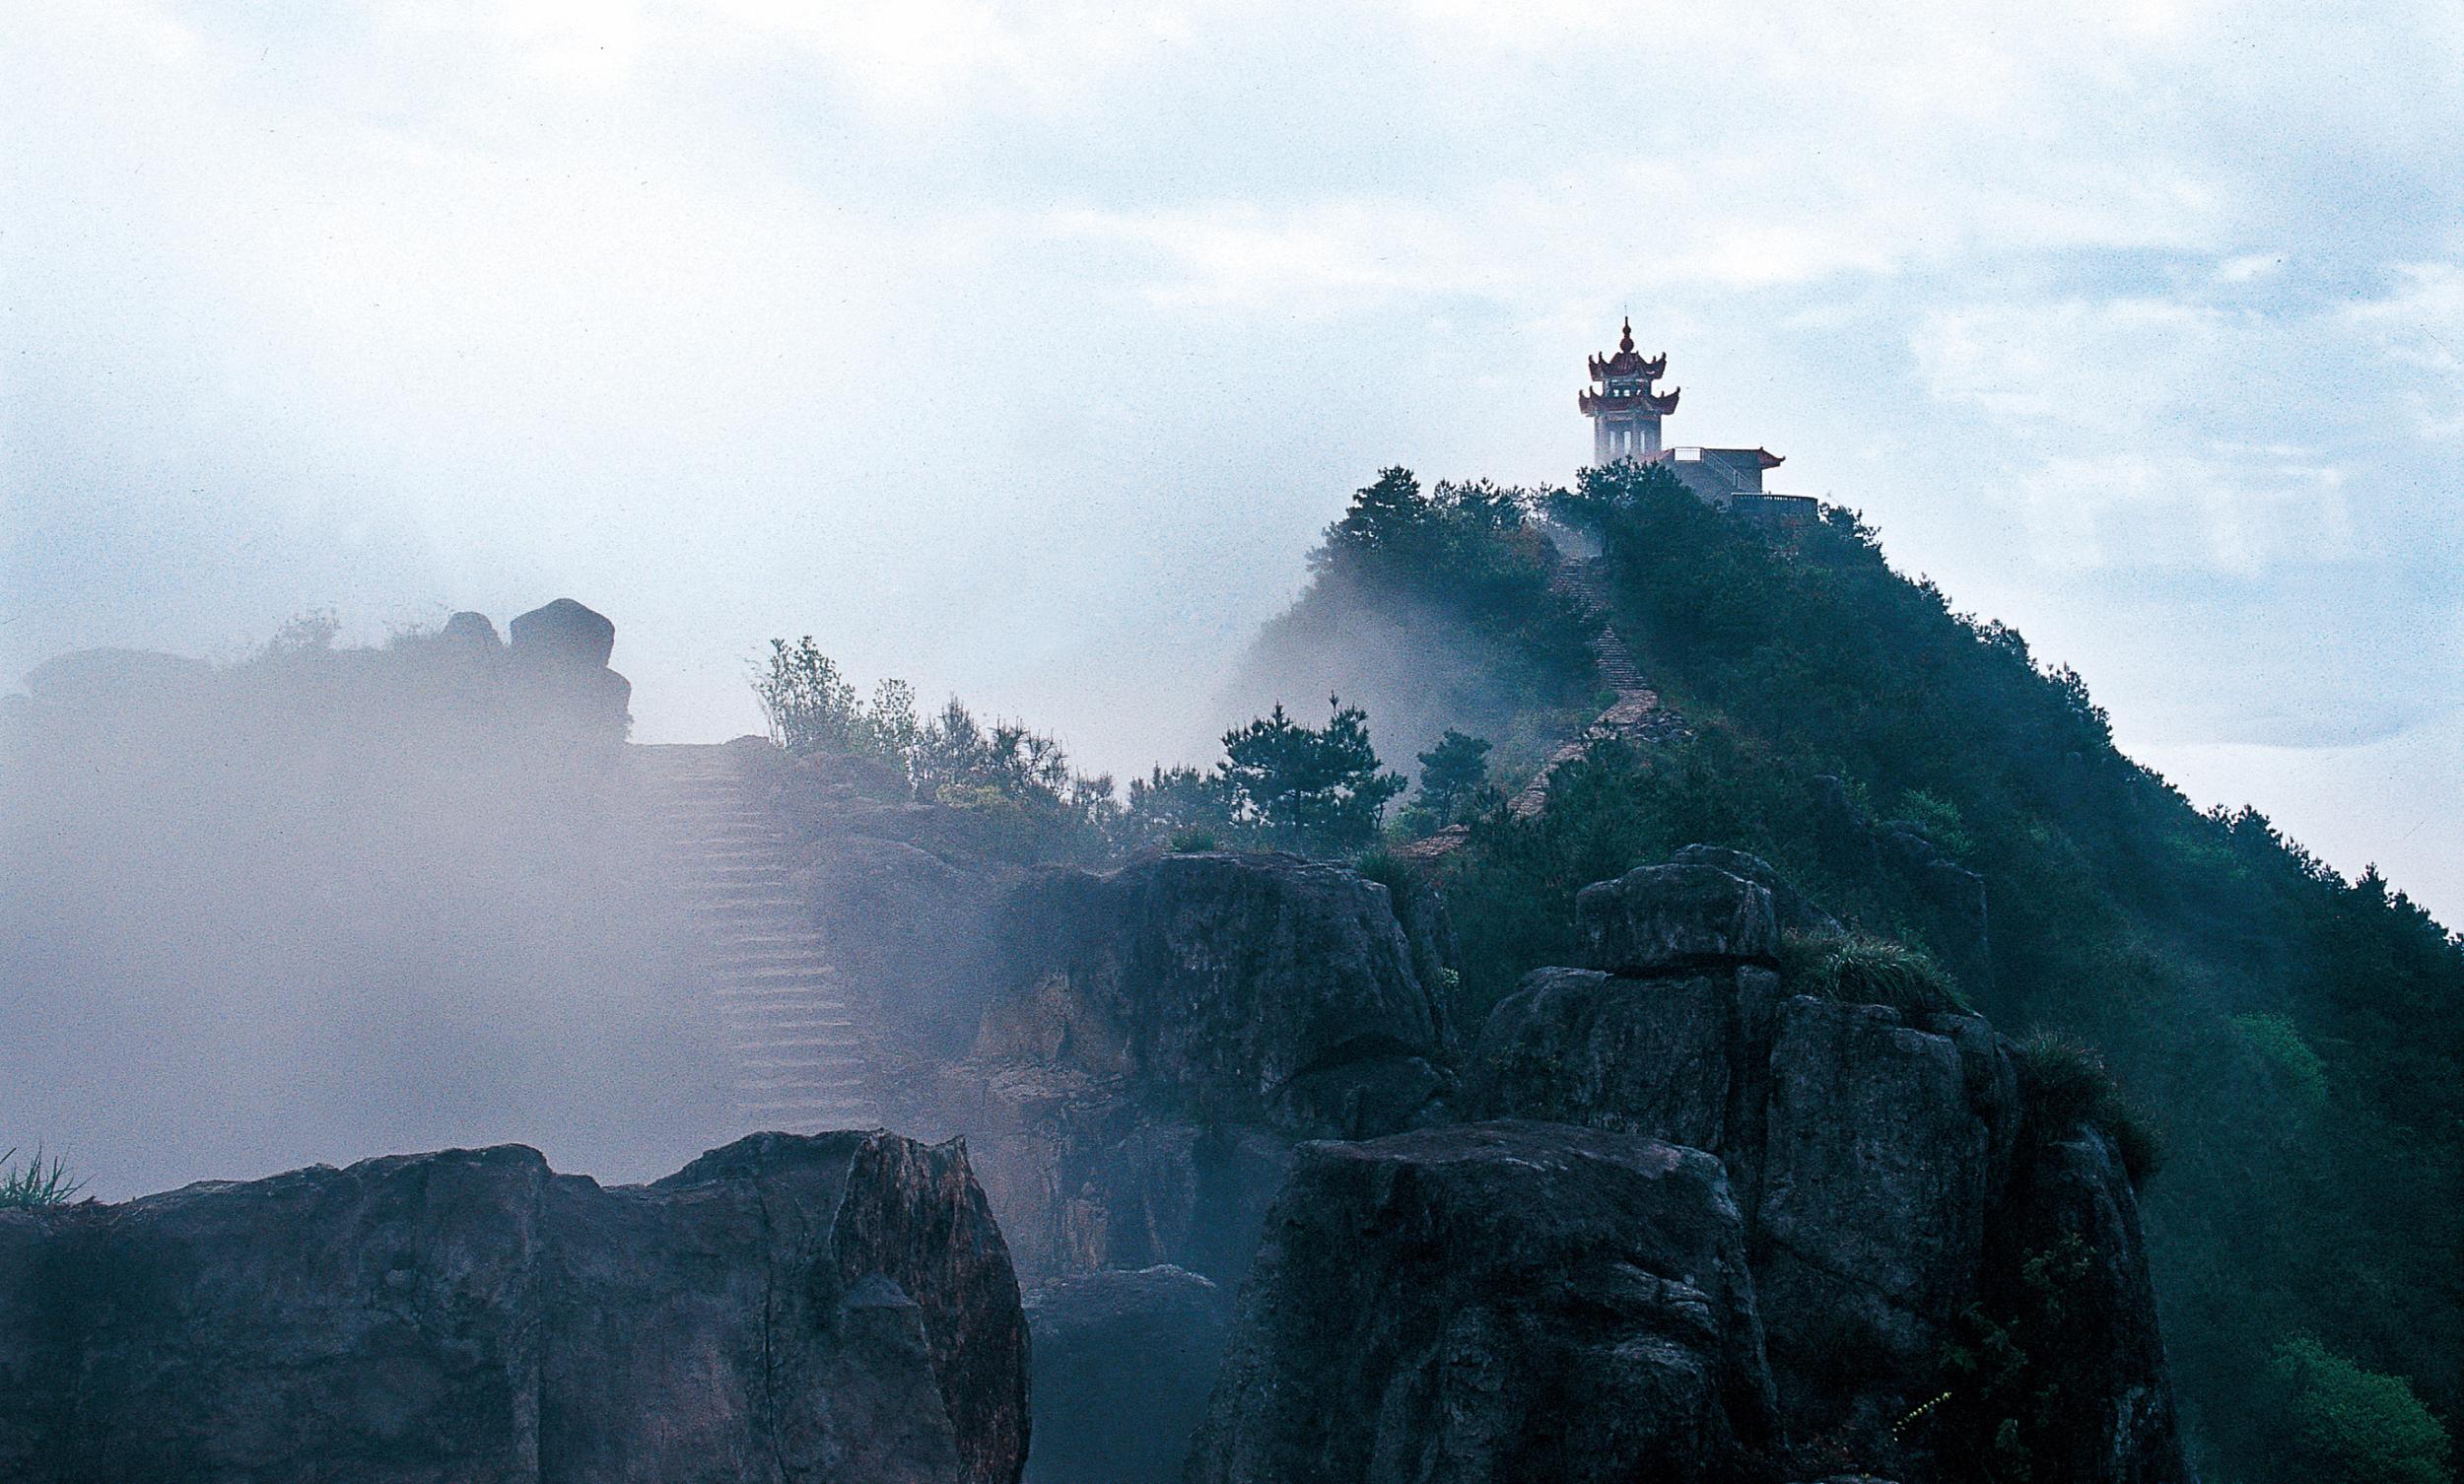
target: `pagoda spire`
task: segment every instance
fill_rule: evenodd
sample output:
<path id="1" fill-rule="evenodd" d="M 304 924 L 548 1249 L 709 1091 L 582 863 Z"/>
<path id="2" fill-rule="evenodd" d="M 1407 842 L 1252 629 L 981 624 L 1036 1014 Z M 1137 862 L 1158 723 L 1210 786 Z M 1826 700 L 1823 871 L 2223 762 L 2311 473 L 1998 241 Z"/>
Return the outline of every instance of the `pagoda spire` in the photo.
<path id="1" fill-rule="evenodd" d="M 1635 350 L 1629 315 L 1623 321 L 1617 350 L 1612 356 L 1591 356 L 1588 371 L 1597 388 L 1583 390 L 1577 399 L 1581 411 L 1595 423 L 1595 465 L 1604 466 L 1621 459 L 1650 459 L 1661 453 L 1661 418 L 1676 411 L 1679 390 L 1656 391 L 1652 383 L 1666 372 L 1666 354 L 1645 360 Z"/>

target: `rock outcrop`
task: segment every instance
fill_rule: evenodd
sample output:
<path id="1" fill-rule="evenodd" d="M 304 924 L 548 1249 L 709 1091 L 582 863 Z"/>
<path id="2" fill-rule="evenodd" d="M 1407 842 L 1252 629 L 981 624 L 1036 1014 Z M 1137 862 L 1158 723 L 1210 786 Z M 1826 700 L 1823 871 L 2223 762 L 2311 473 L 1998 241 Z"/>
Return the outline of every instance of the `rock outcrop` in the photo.
<path id="1" fill-rule="evenodd" d="M 1582 954 L 1589 966 L 1625 977 L 1646 977 L 1694 968 L 1776 963 L 1779 949 L 1778 924 L 1770 891 L 1710 864 L 1673 864 L 1640 867 L 1615 880 L 1589 885 L 1576 896 L 1576 933 Z"/>
<path id="2" fill-rule="evenodd" d="M 1012 897 L 1005 937 L 1025 990 L 993 1006 L 986 1017 L 979 1054 L 1023 1058 L 1125 1081 L 1131 1091 L 1218 1121 L 1263 1123 L 1300 1133 L 1352 1134 L 1400 1127 L 1445 1081 L 1435 1062 L 1446 1033 L 1443 1011 L 1412 971 L 1412 955 L 1386 891 L 1346 868 L 1290 855 L 1208 852 L 1154 856 L 1108 873 L 1068 870 L 1043 874 Z"/>
<path id="3" fill-rule="evenodd" d="M 968 1058 L 931 1065 L 923 1110 L 965 1132 L 1023 1271 L 1037 1278 L 1101 1268 L 1177 1264 L 1227 1284 L 1241 1277 L 1296 1139 L 1392 1133 L 1435 1115 L 1451 1090 L 1443 1010 L 1421 980 L 1386 889 L 1343 867 L 1278 854 L 1203 853 L 1149 856 L 1110 872 L 1059 869 L 1032 876 L 1007 901 L 999 933 L 1003 974 Z"/>
<path id="4" fill-rule="evenodd" d="M 653 1185 L 613 1187 L 550 1172 L 537 1152 L 516 1146 L 379 1159 L 242 1183 L 206 1183 L 118 1205 L 0 1215 L 0 1476 L 31 1481 L 351 1479 L 371 1484 L 797 1479 L 1010 1484 L 1026 1447 L 1026 1328 L 1005 1249 L 958 1147 L 929 1148 L 890 1134 L 758 1135 L 716 1151 Z"/>
<path id="5" fill-rule="evenodd" d="M 517 616 L 509 623 L 511 669 L 518 687 L 535 708 L 583 735 L 621 741 L 630 725 L 630 681 L 607 666 L 614 648 L 615 629 L 612 621 L 571 598 L 561 598 Z"/>
<path id="6" fill-rule="evenodd" d="M 2029 1463 L 2035 1484 L 2173 1484 L 2189 1478 L 2134 1196 L 2120 1156 L 2108 1135 L 2085 1123 L 2045 1130 L 2005 1209 L 1995 1214 L 1993 1233 L 2001 1260 L 1987 1264 L 1982 1311 L 1988 1316 L 2026 1315 L 2039 1323 L 2028 1383 L 2040 1404 Z"/>
<path id="7" fill-rule="evenodd" d="M 1230 1350 L 1185 1472 L 1189 1484 L 1507 1481 L 1731 1480 L 1764 1473 L 1754 1458 L 1776 1426 L 1740 1220 L 1719 1162 L 1707 1155 L 1640 1137 L 1558 1125 L 1504 1122 L 1427 1129 L 1367 1142 L 1307 1144 L 1270 1219 Z"/>
<path id="8" fill-rule="evenodd" d="M 1035 1357 L 1033 1446 L 1027 1484 L 1152 1484 L 1177 1478 L 1215 1378 L 1228 1325 L 1229 1295 L 1201 1276 L 1168 1265 L 1132 1271 L 1106 1271 L 1053 1280 L 1028 1291 L 1026 1305 Z"/>
<path id="9" fill-rule="evenodd" d="M 2104 1463 L 2066 1474 L 2054 1444 L 2037 1464 L 2062 1478 L 2166 1480 L 2182 1476 L 2131 1188 L 2117 1162 L 2090 1160 L 2095 1134 L 2058 1129 L 2022 1137 L 2027 1114 L 2015 1048 L 1975 1015 L 1845 1003 L 1795 992 L 1770 966 L 1780 912 L 1771 868 L 1746 856 L 1720 866 L 1698 849 L 1684 863 L 1637 871 L 1580 894 L 1578 929 L 1592 967 L 1537 970 L 1489 1018 L 1469 1062 L 1465 1100 L 1478 1115 L 1556 1120 L 1667 1140 L 1719 1155 L 1736 1189 L 1783 1413 L 1795 1441 L 1818 1440 L 1850 1463 L 1933 1479 L 1960 1446 L 1931 1434 L 1923 1405 L 1946 1391 L 1944 1357 L 1994 1305 L 2019 1302 L 2002 1291 L 2062 1233 L 2080 1234 L 2101 1330 L 2074 1337 L 2069 1352 L 2116 1367 L 2109 1384 L 2073 1377 L 2061 1394 L 2079 1397 L 2076 1437 L 2112 1439 Z M 1786 915 L 1813 922 L 1819 910 L 1798 900 Z"/>

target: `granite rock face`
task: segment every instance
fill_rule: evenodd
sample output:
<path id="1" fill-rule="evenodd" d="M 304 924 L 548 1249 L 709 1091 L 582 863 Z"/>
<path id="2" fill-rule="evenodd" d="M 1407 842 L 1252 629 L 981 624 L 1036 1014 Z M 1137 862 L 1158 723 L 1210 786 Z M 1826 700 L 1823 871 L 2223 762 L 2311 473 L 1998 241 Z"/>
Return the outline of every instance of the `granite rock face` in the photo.
<path id="1" fill-rule="evenodd" d="M 964 1129 L 1021 1266 L 1034 1280 L 1101 1268 L 1177 1264 L 1228 1285 L 1244 1273 L 1298 1138 L 1386 1134 L 1440 1115 L 1453 1079 L 1442 1063 L 1446 1019 L 1414 967 L 1414 953 L 1386 889 L 1343 867 L 1287 855 L 1208 853 L 1149 856 L 1113 871 L 1052 870 L 1028 878 L 1005 903 L 997 935 L 1000 978 L 968 1057 L 929 1068 L 926 1103 L 943 1126 Z"/>
<path id="2" fill-rule="evenodd" d="M 211 1479 L 245 1484 L 347 1478 L 372 1484 L 828 1479 L 1002 1484 L 1018 1478 L 1026 1445 L 1026 1329 L 1004 1247 L 957 1147 L 928 1148 L 889 1134 L 748 1137 L 652 1185 L 613 1187 L 550 1172 L 536 1151 L 513 1147 L 386 1158 L 242 1183 L 209 1183 L 117 1205 L 0 1216 L 0 1476 L 34 1481 Z"/>
<path id="3" fill-rule="evenodd" d="M 2061 1345 L 2043 1358 L 2048 1370 L 2036 1379 L 2060 1399 L 2032 1458 L 2032 1477 L 2044 1484 L 2176 1484 L 2191 1477 L 2185 1460 L 2134 1194 L 2119 1155 L 2107 1134 L 2078 1124 L 2041 1143 L 1997 1224 L 1997 1237 L 2011 1257 L 1990 1265 L 1985 1280 L 1987 1308 L 2010 1315 L 2030 1304 L 2028 1258 L 2045 1253 L 2069 1264 L 2060 1296 Z"/>
<path id="4" fill-rule="evenodd" d="M 1113 1270 L 1054 1280 L 1028 1291 L 1026 1302 L 1035 1357 L 1034 1444 L 1026 1479 L 1034 1484 L 1149 1484 L 1178 1477 L 1216 1374 L 1226 1336 L 1230 1296 L 1201 1276 L 1168 1265 L 1132 1271 Z"/>
<path id="5" fill-rule="evenodd" d="M 1025 988 L 988 1013 L 978 1050 L 1126 1079 L 1131 1089 L 1226 1120 L 1266 1123 L 1295 1132 L 1343 1134 L 1401 1125 L 1443 1082 L 1435 1064 L 1446 1031 L 1441 1008 L 1413 972 L 1411 950 L 1384 890 L 1347 868 L 1289 855 L 1207 852 L 1152 856 L 1109 872 L 1049 872 L 1021 888 L 1010 903 L 1005 943 Z"/>
<path id="6" fill-rule="evenodd" d="M 1743 1479 L 1762 1473 L 1755 1452 L 1774 1435 L 1774 1410 L 1739 1216 L 1716 1159 L 1646 1138 L 1552 1124 L 1500 1122 L 1427 1129 L 1361 1143 L 1308 1143 L 1273 1210 L 1229 1351 L 1184 1475 L 1189 1484 L 1419 1484 Z"/>
<path id="7" fill-rule="evenodd" d="M 1586 890 L 1587 950 L 1597 968 L 1536 970 L 1483 1026 L 1466 1072 L 1466 1104 L 1475 1115 L 1556 1120 L 1668 1140 L 1716 1154 L 1726 1166 L 1739 1204 L 1783 1414 L 1797 1440 L 1820 1438 L 1862 1464 L 1928 1479 L 1944 1475 L 1923 1429 L 1898 1425 L 1943 1388 L 1946 1346 L 1967 1337 L 1968 1311 L 2016 1313 L 2020 1267 L 2068 1232 L 2085 1244 L 2095 1321 L 2065 1350 L 2084 1369 L 2062 1384 L 2065 1397 L 2094 1397 L 2064 1435 L 2112 1441 L 2104 1460 L 2063 1479 L 2171 1480 L 2183 1476 L 2132 1191 L 2117 1162 L 2095 1163 L 2098 1134 L 2059 1141 L 2029 1135 L 2015 1048 L 1975 1015 L 1903 1012 L 1797 994 L 1767 967 L 1759 927 L 1784 885 L 1751 856 L 1724 862 L 1697 847 L 1685 867 L 1649 869 Z M 1819 910 L 1799 901 L 1788 914 L 1811 922 Z"/>
<path id="8" fill-rule="evenodd" d="M 1779 951 L 1778 924 L 1770 891 L 1711 864 L 1671 864 L 1641 867 L 1614 880 L 1586 886 L 1576 898 L 1576 933 L 1585 966 L 1623 976 L 1648 976 L 1709 965 L 1775 962 Z"/>

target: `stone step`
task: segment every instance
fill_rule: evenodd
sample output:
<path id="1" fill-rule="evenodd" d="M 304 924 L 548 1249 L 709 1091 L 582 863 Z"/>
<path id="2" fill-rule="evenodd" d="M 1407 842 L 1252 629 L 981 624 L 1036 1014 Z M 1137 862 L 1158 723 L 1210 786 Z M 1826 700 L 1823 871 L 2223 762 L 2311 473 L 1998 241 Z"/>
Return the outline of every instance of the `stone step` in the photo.
<path id="1" fill-rule="evenodd" d="M 813 1032 L 843 1038 L 850 1046 L 861 1042 L 844 1003 L 802 1003 L 785 1002 L 769 1005 L 740 1001 L 719 1005 L 720 1024 L 732 1044 Z M 808 1022 L 818 1018 L 826 1023 L 817 1028 L 797 1023 L 796 1016 Z"/>
<path id="2" fill-rule="evenodd" d="M 861 1059 L 852 1037 L 836 1034 L 818 1035 L 765 1035 L 761 1039 L 736 1045 L 733 1049 L 750 1054 L 827 1060 Z M 774 1064 L 790 1064 L 783 1061 Z"/>
<path id="3" fill-rule="evenodd" d="M 843 1001 L 816 993 L 810 985 L 787 985 L 772 989 L 740 989 L 721 985 L 713 991 L 722 1002 L 722 1009 L 733 1011 L 767 1002 L 790 1001 L 805 1009 L 824 1012 L 846 1012 L 850 1007 Z"/>
<path id="4" fill-rule="evenodd" d="M 810 1104 L 828 1100 L 845 1103 L 869 1102 L 869 1089 L 861 1078 L 854 1076 L 832 1078 L 781 1076 L 777 1077 L 741 1077 L 735 1084 L 738 1104 L 799 1102 Z"/>
<path id="5" fill-rule="evenodd" d="M 739 1048 L 737 1086 L 746 1086 L 750 1080 L 802 1078 L 841 1081 L 868 1076 L 871 1060 L 851 1047 L 837 1046 L 822 1049 L 750 1046 Z"/>
<path id="6" fill-rule="evenodd" d="M 752 937 L 712 941 L 708 957 L 713 961 L 732 965 L 807 960 L 828 963 L 831 958 L 818 936 L 790 932 Z"/>
<path id="7" fill-rule="evenodd" d="M 831 968 L 830 958 L 817 948 L 808 946 L 732 952 L 715 952 L 708 957 L 712 967 L 735 973 L 802 967 Z"/>

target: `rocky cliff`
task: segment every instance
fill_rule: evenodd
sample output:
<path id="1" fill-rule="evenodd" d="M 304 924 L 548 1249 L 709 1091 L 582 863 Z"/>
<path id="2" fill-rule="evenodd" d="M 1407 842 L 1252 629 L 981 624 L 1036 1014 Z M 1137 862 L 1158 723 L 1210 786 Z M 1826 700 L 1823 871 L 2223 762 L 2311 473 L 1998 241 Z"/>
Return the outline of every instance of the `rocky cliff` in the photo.
<path id="1" fill-rule="evenodd" d="M 1232 1347 L 1187 1467 L 1189 1484 L 1446 1480 L 1584 1484 L 1648 1479 L 1754 1477 L 1777 1423 L 1741 1223 L 1718 1160 L 1660 1141 L 1558 1124 L 1498 1122 L 1430 1129 L 1368 1142 L 1308 1144 L 1271 1215 Z"/>
<path id="2" fill-rule="evenodd" d="M 1007 1255 L 958 1146 L 930 1148 L 887 1134 L 758 1135 L 714 1152 L 653 1185 L 609 1187 L 553 1172 L 521 1146 L 385 1158 L 242 1183 L 208 1183 L 121 1204 L 0 1215 L 0 1476 L 31 1481 L 434 1481 L 438 1484 L 803 1479 L 1007 1484 L 1018 1477 L 1026 1446 L 1026 1328 Z"/>
<path id="3" fill-rule="evenodd" d="M 1451 1090 L 1444 1007 L 1422 982 L 1387 890 L 1345 868 L 1289 855 L 1205 852 L 1145 857 L 1107 873 L 1065 867 L 1032 875 L 1005 899 L 994 933 L 1000 970 L 966 1056 L 923 1067 L 907 1121 L 967 1133 L 995 1210 L 1031 1277 L 1173 1263 L 1224 1283 L 1242 1276 L 1296 1139 L 1390 1133 L 1434 1115 Z"/>
<path id="4" fill-rule="evenodd" d="M 1769 869 L 1747 859 L 1716 864 L 1699 853 L 1586 889 L 1576 905 L 1589 967 L 1539 970 L 1492 1014 L 1470 1060 L 1468 1102 L 1484 1115 L 1542 1119 L 1654 1137 L 1717 1154 L 1734 1183 L 1786 1429 L 1800 1454 L 1911 1477 L 1955 1478 L 2002 1433 L 2039 1479 L 2175 1479 L 2184 1476 L 2132 1186 L 2105 1134 L 2071 1110 L 2028 1096 L 2023 1055 L 1980 1018 L 1943 1003 L 1872 1004 L 1807 993 L 1777 973 L 1781 911 L 1814 927 L 1820 919 L 1759 880 Z"/>

